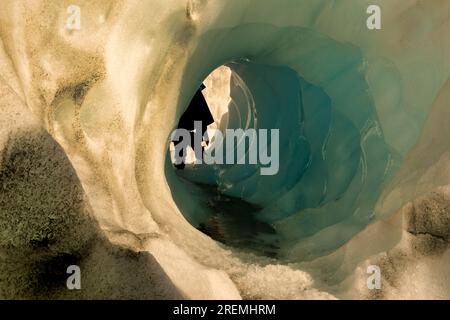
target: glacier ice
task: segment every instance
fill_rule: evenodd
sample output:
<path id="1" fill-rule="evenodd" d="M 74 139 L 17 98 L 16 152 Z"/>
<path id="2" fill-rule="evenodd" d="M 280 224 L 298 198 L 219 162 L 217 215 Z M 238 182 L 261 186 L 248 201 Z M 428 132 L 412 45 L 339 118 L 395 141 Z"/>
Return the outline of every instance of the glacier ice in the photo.
<path id="1" fill-rule="evenodd" d="M 67 30 L 64 22 L 68 15 L 63 3 L 56 1 L 38 1 L 32 6 L 10 0 L 3 0 L 4 9 L 0 14 L 0 79 L 15 100 L 4 100 L 7 105 L 24 105 L 64 150 L 80 181 L 99 229 L 112 243 L 152 254 L 173 283 L 187 297 L 240 297 L 234 286 L 251 298 L 321 298 L 343 297 L 366 280 L 359 274 L 370 258 L 383 264 L 383 255 L 417 254 L 416 238 L 429 232 L 420 228 L 428 223 L 417 224 L 410 230 L 400 222 L 412 215 L 447 227 L 446 220 L 430 211 L 428 215 L 421 215 L 419 198 L 440 187 L 443 193 L 450 180 L 448 129 L 450 54 L 449 19 L 450 5 L 447 1 L 327 0 L 195 0 L 170 2 L 162 0 L 93 2 L 78 0 L 82 17 L 80 30 Z M 276 176 L 261 176 L 256 165 L 200 166 L 189 180 L 180 179 L 172 169 L 168 151 L 170 134 L 199 85 L 214 70 L 223 64 L 231 69 L 230 102 L 224 128 L 280 128 L 280 170 Z M 272 226 L 281 238 L 276 260 L 248 255 L 218 244 L 192 227 L 207 218 L 205 194 L 191 182 L 215 185 L 225 196 L 238 197 L 261 208 L 257 219 Z M 437 259 L 407 260 L 417 279 L 426 279 L 426 270 L 440 270 L 449 258 L 448 249 Z M 367 9 L 374 1 L 383 9 L 382 31 L 366 29 Z M 443 296 L 450 283 L 442 280 L 435 291 L 428 292 L 418 285 L 418 296 Z M 411 293 L 399 284 L 384 296 L 395 297 Z M 402 278 L 406 275 L 396 273 L 387 266 L 388 276 Z M 189 276 L 179 270 L 177 261 L 186 265 Z M 334 287 L 315 285 L 329 278 Z M 359 297 L 371 296 L 362 289 Z M 2 113 L 14 113 L 9 106 Z M 448 280 L 448 272 L 441 276 Z"/>
<path id="2" fill-rule="evenodd" d="M 449 72 L 432 67 L 440 60 L 416 47 L 390 56 L 391 35 L 386 33 L 386 39 L 376 39 L 367 30 L 359 31 L 355 38 L 334 39 L 325 33 L 309 28 L 293 26 L 290 22 L 270 24 L 256 15 L 247 23 L 209 30 L 201 37 L 188 65 L 185 79 L 205 65 L 215 66 L 230 61 L 228 65 L 235 74 L 232 93 L 233 105 L 229 110 L 227 126 L 231 128 L 281 128 L 281 158 L 282 168 L 276 177 L 262 177 L 253 166 L 216 167 L 215 177 L 210 177 L 211 169 L 205 168 L 203 180 L 198 177 L 203 172 L 196 170 L 196 181 L 217 182 L 225 194 L 239 197 L 264 208 L 258 218 L 274 224 L 285 240 L 284 254 L 294 260 L 312 257 L 330 252 L 343 244 L 378 216 L 387 216 L 420 193 L 413 193 L 397 199 L 388 205 L 380 193 L 393 187 L 389 185 L 424 129 L 424 122 L 434 101 L 435 95 L 448 77 Z M 414 79 L 428 67 L 434 70 L 428 82 L 420 81 L 420 88 L 411 84 L 404 88 L 403 79 Z M 295 16 L 299 20 L 298 14 L 305 4 L 296 2 Z M 405 65 L 404 61 L 420 59 L 422 63 Z M 359 4 L 360 20 L 364 17 L 363 4 Z M 445 57 L 439 55 L 442 64 L 447 64 Z M 332 5 L 323 1 L 324 8 Z M 345 9 L 332 8 L 336 11 Z"/>

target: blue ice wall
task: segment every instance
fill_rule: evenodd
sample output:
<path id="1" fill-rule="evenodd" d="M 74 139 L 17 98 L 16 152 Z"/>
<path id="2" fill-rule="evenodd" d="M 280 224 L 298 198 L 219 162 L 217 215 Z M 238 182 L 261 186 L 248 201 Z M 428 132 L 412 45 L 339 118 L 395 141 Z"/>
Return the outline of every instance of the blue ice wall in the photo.
<path id="1" fill-rule="evenodd" d="M 261 176 L 258 165 L 223 165 L 198 167 L 191 181 L 214 184 L 226 195 L 237 197 L 261 207 L 258 219 L 271 224 L 281 236 L 280 256 L 293 260 L 311 259 L 335 250 L 374 220 L 376 204 L 418 139 L 431 104 L 424 102 L 420 108 L 404 108 L 408 99 L 403 94 L 401 72 L 387 55 L 373 56 L 373 45 L 365 47 L 334 39 L 312 27 L 251 22 L 229 27 L 210 30 L 203 35 L 186 70 L 183 87 L 190 93 L 217 66 L 227 64 L 234 72 L 232 86 L 228 128 L 280 129 L 280 170 L 275 176 Z M 437 80 L 423 91 L 428 98 L 440 87 Z M 424 67 L 420 64 L 408 71 L 413 75 Z M 182 94 L 181 106 L 186 105 L 190 96 Z M 198 207 L 189 214 L 194 221 Z M 402 205 L 402 198 L 393 207 Z M 302 23 L 306 25 L 316 22 L 309 21 Z"/>

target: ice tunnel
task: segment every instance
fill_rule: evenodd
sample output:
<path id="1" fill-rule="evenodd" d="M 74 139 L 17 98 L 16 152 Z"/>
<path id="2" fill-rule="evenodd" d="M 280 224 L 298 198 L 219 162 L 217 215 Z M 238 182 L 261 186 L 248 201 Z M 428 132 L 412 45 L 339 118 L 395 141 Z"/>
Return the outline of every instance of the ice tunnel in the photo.
<path id="1" fill-rule="evenodd" d="M 279 258 L 294 261 L 315 258 L 335 250 L 376 219 L 375 206 L 383 190 L 387 188 L 417 140 L 423 126 L 428 109 L 412 113 L 405 109 L 399 76 L 394 63 L 387 59 L 369 62 L 363 48 L 335 40 L 309 28 L 291 27 L 278 27 L 262 23 L 255 23 L 227 29 L 210 30 L 201 37 L 187 68 L 185 79 L 196 85 L 208 71 L 225 62 L 232 71 L 231 95 L 226 128 L 278 128 L 280 132 L 280 167 L 278 173 L 272 176 L 261 175 L 258 165 L 204 165 L 182 175 L 186 179 L 196 183 L 216 186 L 220 194 L 240 199 L 259 208 L 248 212 L 257 220 L 271 225 L 276 236 L 260 234 L 273 239 L 279 249 L 276 254 Z M 201 191 L 181 184 L 181 189 L 172 184 L 172 193 L 181 210 L 195 226 L 201 225 L 209 215 L 206 202 L 190 203 L 201 198 Z M 406 199 L 398 198 L 389 208 L 379 211 L 378 215 L 391 215 Z M 389 99 L 385 105 L 377 106 L 375 96 Z M 195 196 L 183 194 L 183 189 L 193 191 Z M 401 134 L 393 134 L 399 127 L 403 128 Z M 387 92 L 382 90 L 387 88 L 383 83 L 392 85 Z M 191 80 L 190 74 L 200 74 Z"/>
<path id="2" fill-rule="evenodd" d="M 103 298 L 111 289 L 117 297 L 159 297 L 204 299 L 351 298 L 448 297 L 450 285 L 448 269 L 450 234 L 450 147 L 449 134 L 450 69 L 449 2 L 445 0 L 428 1 L 348 0 L 206 0 L 78 1 L 81 23 L 71 30 L 64 1 L 39 1 L 28 7 L 22 2 L 6 0 L 0 15 L 0 106 L 2 125 L 0 133 L 0 188 L 14 188 L 0 195 L 0 252 L 0 295 L 28 297 L 25 283 L 18 292 L 14 286 L 27 277 L 12 276 L 11 265 L 28 277 L 35 275 L 29 266 L 43 260 L 53 270 L 66 261 L 59 256 L 75 257 L 88 277 L 83 297 Z M 212 85 L 205 94 L 213 109 L 216 130 L 238 129 L 278 130 L 277 167 L 271 174 L 260 174 L 267 167 L 264 163 L 194 164 L 175 171 L 171 158 L 171 135 L 198 89 L 219 68 L 226 71 L 227 82 Z M 39 171 L 51 175 L 40 188 L 43 209 L 36 205 L 23 205 L 25 222 L 18 224 L 17 207 L 33 189 L 23 178 Z M 366 266 L 380 265 L 385 280 L 383 290 L 374 294 L 366 288 Z M 43 138 L 46 152 L 36 152 L 41 157 L 57 158 L 53 172 L 27 152 Z M 379 5 L 382 13 L 381 30 L 367 28 L 368 6 Z M 52 296 L 73 297 L 64 290 L 52 289 Z M 31 167 L 23 172 L 14 169 L 18 164 Z M 249 142 L 242 138 L 233 151 Z M 266 152 L 275 145 L 270 137 Z M 10 256 L 11 252 L 35 253 Z M 21 143 L 27 150 L 18 153 Z M 44 193 L 50 183 L 52 192 Z M 21 140 L 12 145 L 15 136 Z M 73 208 L 69 198 L 78 204 Z"/>

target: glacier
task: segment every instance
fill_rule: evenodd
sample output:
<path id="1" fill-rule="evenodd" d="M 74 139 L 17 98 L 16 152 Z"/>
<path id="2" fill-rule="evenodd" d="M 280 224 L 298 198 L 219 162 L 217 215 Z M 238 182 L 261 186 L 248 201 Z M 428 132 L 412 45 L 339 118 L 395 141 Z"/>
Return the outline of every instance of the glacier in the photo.
<path id="1" fill-rule="evenodd" d="M 80 1 L 81 29 L 66 30 L 67 4 L 61 1 L 34 1 L 32 5 L 10 0 L 2 0 L 0 19 L 0 70 L 2 118 L 2 150 L 7 150 L 10 137 L 24 132 L 12 125 L 14 121 L 58 145 L 63 171 L 73 174 L 54 183 L 77 185 L 76 207 L 62 225 L 65 232 L 53 232 L 54 222 L 43 229 L 41 219 L 47 220 L 46 212 L 31 212 L 21 230 L 15 230 L 12 212 L 23 187 L 1 195 L 2 210 L 0 247 L 30 248 L 27 234 L 56 234 L 39 260 L 69 252 L 79 256 L 81 243 L 99 243 L 84 264 L 90 273 L 104 262 L 121 261 L 111 247 L 149 254 L 166 276 L 160 279 L 165 294 L 193 298 L 416 298 L 449 298 L 450 216 L 446 202 L 450 199 L 450 144 L 448 137 L 450 85 L 450 4 L 447 0 L 424 1 L 352 0 L 200 0 L 176 1 L 154 0 Z M 218 67 L 225 65 L 231 70 L 230 96 L 227 115 L 218 128 L 280 129 L 280 169 L 275 176 L 262 176 L 258 165 L 203 165 L 179 174 L 173 170 L 169 151 L 170 135 L 200 84 Z M 210 216 L 207 205 L 210 196 L 197 185 L 213 185 L 223 196 L 237 198 L 260 209 L 255 218 L 277 231 L 278 248 L 275 257 L 263 257 L 221 244 L 195 229 Z M 373 293 L 365 287 L 367 265 L 379 265 L 388 284 L 381 292 Z M 382 8 L 382 30 L 370 30 L 366 28 L 367 8 L 374 3 Z M 7 151 L 0 162 L 3 173 L 9 160 Z M 101 297 L 101 290 L 93 291 L 87 297 Z M 105 276 L 105 287 L 113 287 L 111 278 Z M 155 268 L 155 263 L 147 263 L 142 268 Z M 1 283 L 17 283 L 7 277 Z M 71 246 L 71 235 L 79 244 Z M 145 297 L 149 288 L 138 291 Z"/>

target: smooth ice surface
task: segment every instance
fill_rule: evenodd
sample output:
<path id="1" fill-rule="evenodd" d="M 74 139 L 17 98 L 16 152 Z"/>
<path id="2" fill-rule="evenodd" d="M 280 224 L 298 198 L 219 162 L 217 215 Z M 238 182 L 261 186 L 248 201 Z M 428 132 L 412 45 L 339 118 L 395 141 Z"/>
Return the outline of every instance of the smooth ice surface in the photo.
<path id="1" fill-rule="evenodd" d="M 269 2 L 250 2 L 243 22 L 233 25 L 235 3 L 223 6 L 218 24 L 201 35 L 186 71 L 186 79 L 193 73 L 204 75 L 213 66 L 226 62 L 233 72 L 228 120 L 222 128 L 280 129 L 280 170 L 276 176 L 261 176 L 259 168 L 254 165 L 217 166 L 214 170 L 205 166 L 196 170 L 191 180 L 218 185 L 220 190 L 227 195 L 240 198 L 263 208 L 257 218 L 272 224 L 283 239 L 280 255 L 294 261 L 313 258 L 335 250 L 378 217 L 388 216 L 400 208 L 406 201 L 415 197 L 414 192 L 393 198 L 387 196 L 395 184 L 393 180 L 424 131 L 432 129 L 425 127 L 425 121 L 432 108 L 436 93 L 440 91 L 449 74 L 448 61 L 441 53 L 448 50 L 448 40 L 444 43 L 436 42 L 436 34 L 432 34 L 430 25 L 440 14 L 432 8 L 406 9 L 415 16 L 422 14 L 420 25 L 404 29 L 402 34 L 394 27 L 393 14 L 402 8 L 384 4 L 384 28 L 379 31 L 369 31 L 365 25 L 365 2 L 343 1 L 338 3 L 327 1 L 282 1 L 285 14 L 282 20 L 265 14 L 274 2 Z M 185 210 L 188 217 L 196 223 L 203 218 L 194 216 L 202 211 L 199 206 L 190 216 L 191 209 Z M 400 37 L 406 46 L 401 47 L 395 42 Z M 440 184 L 430 184 L 427 188 L 431 190 Z M 418 182 L 412 178 L 407 184 L 413 185 Z M 397 17 L 399 25 L 406 17 Z M 192 82 L 201 80 L 197 75 Z M 344 12 L 353 12 L 350 17 Z"/>

